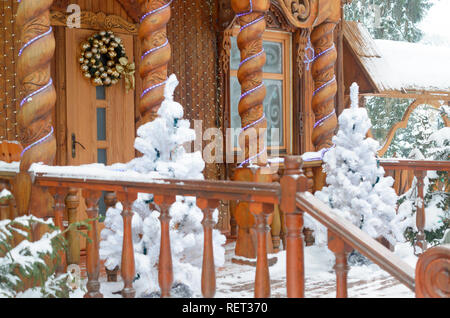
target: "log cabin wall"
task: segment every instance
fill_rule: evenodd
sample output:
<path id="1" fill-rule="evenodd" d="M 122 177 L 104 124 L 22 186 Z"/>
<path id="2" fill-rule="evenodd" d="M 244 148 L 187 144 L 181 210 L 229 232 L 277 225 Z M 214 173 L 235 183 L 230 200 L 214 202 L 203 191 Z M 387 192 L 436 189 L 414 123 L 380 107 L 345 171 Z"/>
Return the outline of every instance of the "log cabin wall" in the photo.
<path id="1" fill-rule="evenodd" d="M 1 0 L 0 3 L 0 140 L 18 140 L 18 135 L 16 117 L 18 101 L 21 95 L 19 91 L 19 85 L 16 73 L 16 62 L 18 53 L 20 49 L 20 33 L 15 22 L 15 15 L 17 11 L 18 4 L 16 0 Z"/>
<path id="2" fill-rule="evenodd" d="M 191 127 L 194 127 L 194 120 L 201 120 L 203 132 L 207 129 L 214 127 L 221 128 L 223 120 L 223 108 L 219 100 L 221 92 L 218 86 L 217 49 L 216 20 L 217 5 L 215 0 L 190 0 L 188 1 L 174 1 L 172 5 L 172 17 L 167 27 L 168 37 L 172 47 L 172 58 L 169 64 L 168 75 L 175 73 L 180 83 L 175 93 L 175 100 L 183 105 L 185 112 L 185 118 L 191 120 Z M 219 164 L 207 164 L 204 172 L 206 179 L 222 179 L 224 167 Z M 203 141 L 203 149 L 209 142 Z"/>

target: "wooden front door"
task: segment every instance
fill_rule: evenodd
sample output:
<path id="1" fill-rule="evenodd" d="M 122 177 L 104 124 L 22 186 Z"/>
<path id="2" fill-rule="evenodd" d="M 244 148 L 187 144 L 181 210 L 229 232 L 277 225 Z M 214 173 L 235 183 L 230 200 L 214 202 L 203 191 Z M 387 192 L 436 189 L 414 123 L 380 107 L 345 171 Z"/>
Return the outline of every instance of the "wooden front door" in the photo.
<path id="1" fill-rule="evenodd" d="M 80 44 L 97 31 L 91 30 L 66 28 L 66 64 L 67 128 L 67 165 L 78 165 L 94 163 L 103 163 L 108 165 L 119 162 L 126 163 L 135 157 L 134 144 L 135 134 L 134 111 L 134 91 L 126 92 L 125 82 L 122 78 L 117 84 L 109 87 L 94 87 L 90 81 L 83 76 L 79 63 L 80 51 Z M 123 41 L 129 59 L 133 61 L 133 35 L 117 34 Z"/>

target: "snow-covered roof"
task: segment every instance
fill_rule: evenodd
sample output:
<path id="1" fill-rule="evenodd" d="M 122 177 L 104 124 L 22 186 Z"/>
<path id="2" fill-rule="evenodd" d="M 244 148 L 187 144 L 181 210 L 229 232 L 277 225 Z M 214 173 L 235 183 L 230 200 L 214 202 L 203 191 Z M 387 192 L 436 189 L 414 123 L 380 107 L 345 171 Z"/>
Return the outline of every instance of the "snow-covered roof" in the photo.
<path id="1" fill-rule="evenodd" d="M 450 93 L 450 48 L 446 47 L 441 47 L 405 42 L 386 40 L 374 40 L 369 33 L 363 24 L 352 21 L 346 21 L 344 28 L 344 35 L 354 54 L 361 63 L 362 67 L 369 79 L 375 87 L 378 93 L 385 93 L 394 91 L 403 93 L 412 91 L 417 92 L 433 92 Z"/>

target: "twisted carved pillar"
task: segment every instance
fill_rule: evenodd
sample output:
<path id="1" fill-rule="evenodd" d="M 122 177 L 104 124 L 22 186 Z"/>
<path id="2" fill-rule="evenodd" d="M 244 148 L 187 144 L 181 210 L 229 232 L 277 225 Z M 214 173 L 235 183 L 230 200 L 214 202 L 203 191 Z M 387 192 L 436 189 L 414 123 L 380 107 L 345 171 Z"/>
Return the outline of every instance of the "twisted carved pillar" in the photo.
<path id="1" fill-rule="evenodd" d="M 312 67 L 312 74 L 314 82 L 314 91 L 312 101 L 312 107 L 315 115 L 316 121 L 313 129 L 312 138 L 313 143 L 317 150 L 332 147 L 332 138 L 337 127 L 337 117 L 335 111 L 335 97 L 337 93 L 337 82 L 334 68 L 337 58 L 337 51 L 335 47 L 333 33 L 337 23 L 327 22 L 321 24 L 314 28 L 311 35 L 311 41 L 315 51 L 315 58 Z"/>
<path id="2" fill-rule="evenodd" d="M 242 93 L 239 104 L 239 112 L 242 124 L 242 129 L 240 137 L 240 144 L 241 148 L 244 152 L 244 161 L 240 164 L 242 166 L 256 159 L 258 164 L 264 166 L 267 162 L 267 151 L 264 138 L 264 134 L 267 128 L 267 121 L 264 114 L 263 106 L 263 102 L 266 95 L 266 88 L 262 81 L 262 69 L 266 61 L 266 55 L 263 48 L 262 36 L 266 28 L 265 14 L 270 8 L 270 0 L 231 0 L 232 7 L 238 18 L 241 28 L 237 39 L 237 43 L 241 54 L 241 63 L 239 67 L 237 76 L 240 83 Z M 245 134 L 252 128 L 256 130 L 256 134 Z"/>
<path id="3" fill-rule="evenodd" d="M 170 5 L 173 0 L 139 0 L 140 7 L 142 16 L 140 21 L 139 36 L 141 41 L 142 53 L 140 67 L 140 74 L 144 89 L 141 96 L 141 102 L 139 108 L 141 116 L 139 125 L 152 121 L 158 116 L 157 113 L 164 99 L 164 89 L 167 78 L 167 70 L 171 55 L 171 47 L 167 37 L 167 23 L 169 22 L 171 15 Z"/>
<path id="4" fill-rule="evenodd" d="M 31 181 L 27 172 L 32 163 L 39 162 L 49 165 L 53 164 L 56 152 L 56 141 L 53 133 L 52 120 L 52 113 L 56 100 L 56 94 L 51 77 L 50 63 L 53 57 L 55 48 L 55 41 L 52 29 L 50 25 L 50 14 L 49 10 L 54 0 L 43 0 L 39 1 L 29 0 L 22 0 L 19 5 L 17 15 L 17 25 L 21 32 L 21 47 L 17 61 L 18 67 L 17 75 L 23 94 L 17 117 L 20 141 L 24 149 L 21 155 L 20 173 L 17 178 L 16 183 L 19 214 L 23 215 L 28 213 L 31 194 Z M 33 189 L 35 206 L 44 201 L 40 206 L 45 206 L 45 200 L 40 191 Z"/>

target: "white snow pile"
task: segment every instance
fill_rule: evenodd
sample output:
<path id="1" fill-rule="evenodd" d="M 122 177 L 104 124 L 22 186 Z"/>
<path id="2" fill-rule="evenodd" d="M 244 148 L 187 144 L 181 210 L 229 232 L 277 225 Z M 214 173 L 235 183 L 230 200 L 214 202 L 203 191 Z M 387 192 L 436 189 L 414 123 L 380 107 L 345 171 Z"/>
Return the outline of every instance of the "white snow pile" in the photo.
<path id="1" fill-rule="evenodd" d="M 337 213 L 350 221 L 374 238 L 384 236 L 393 246 L 397 240 L 403 240 L 403 231 L 399 228 L 394 220 L 396 212 L 397 195 L 392 187 L 394 180 L 390 177 L 384 177 L 385 172 L 383 168 L 378 166 L 376 155 L 379 146 L 378 142 L 371 138 L 366 138 L 367 131 L 371 128 L 371 123 L 365 108 L 358 108 L 358 86 L 355 82 L 351 88 L 351 95 L 352 105 L 350 109 L 345 109 L 339 118 L 339 131 L 333 139 L 335 146 L 324 154 L 324 169 L 327 174 L 327 186 L 315 194 L 317 198 L 326 203 Z M 320 244 L 325 244 L 327 240 L 326 228 L 306 214 L 305 219 L 305 226 L 315 230 L 316 242 Z"/>
<path id="2" fill-rule="evenodd" d="M 204 179 L 202 172 L 205 166 L 200 152 L 187 153 L 182 144 L 192 142 L 195 138 L 195 132 L 190 127 L 189 121 L 182 119 L 184 114 L 182 106 L 173 100 L 173 93 L 178 84 L 176 76 L 172 75 L 168 79 L 165 89 L 165 99 L 158 112 L 159 117 L 153 121 L 142 126 L 138 130 L 134 147 L 144 155 L 126 164 L 111 165 L 111 169 L 125 171 L 134 171 L 144 175 L 166 179 L 170 178 L 183 179 Z M 201 270 L 203 250 L 203 229 L 202 225 L 203 213 L 196 205 L 196 198 L 178 196 L 169 211 L 171 217 L 170 226 L 170 231 L 174 280 L 174 284 L 184 284 L 192 294 L 199 291 L 201 287 Z M 138 297 L 158 293 L 159 289 L 158 280 L 158 266 L 160 242 L 160 231 L 159 208 L 152 203 L 153 195 L 141 194 L 133 205 L 132 233 L 135 253 L 136 277 L 134 285 Z M 101 232 L 100 257 L 105 260 L 105 266 L 112 271 L 116 266 L 120 268 L 123 234 L 122 206 L 119 202 L 116 207 L 107 211 L 105 222 L 105 229 Z M 213 242 L 215 261 L 216 266 L 223 266 L 225 251 L 223 245 L 227 239 L 218 231 L 213 230 Z M 219 216 L 216 209 L 214 216 L 216 223 Z"/>

